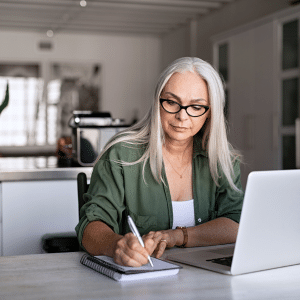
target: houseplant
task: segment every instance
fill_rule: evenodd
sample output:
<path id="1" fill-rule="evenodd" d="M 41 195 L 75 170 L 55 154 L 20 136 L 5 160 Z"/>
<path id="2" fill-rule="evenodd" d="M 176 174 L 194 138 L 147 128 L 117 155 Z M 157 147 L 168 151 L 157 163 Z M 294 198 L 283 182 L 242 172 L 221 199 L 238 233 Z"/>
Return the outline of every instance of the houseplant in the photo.
<path id="1" fill-rule="evenodd" d="M 1 105 L 0 106 L 0 115 L 2 112 L 7 106 L 9 102 L 9 86 L 7 82 L 5 96 L 3 101 Z"/>

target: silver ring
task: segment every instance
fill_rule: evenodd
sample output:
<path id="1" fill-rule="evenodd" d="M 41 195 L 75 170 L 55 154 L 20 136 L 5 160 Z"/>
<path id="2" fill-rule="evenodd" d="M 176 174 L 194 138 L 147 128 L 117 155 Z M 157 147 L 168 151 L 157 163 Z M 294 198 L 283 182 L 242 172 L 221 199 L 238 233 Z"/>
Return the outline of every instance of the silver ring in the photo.
<path id="1" fill-rule="evenodd" d="M 167 240 L 163 239 L 159 241 L 162 242 L 166 242 L 167 244 Z"/>

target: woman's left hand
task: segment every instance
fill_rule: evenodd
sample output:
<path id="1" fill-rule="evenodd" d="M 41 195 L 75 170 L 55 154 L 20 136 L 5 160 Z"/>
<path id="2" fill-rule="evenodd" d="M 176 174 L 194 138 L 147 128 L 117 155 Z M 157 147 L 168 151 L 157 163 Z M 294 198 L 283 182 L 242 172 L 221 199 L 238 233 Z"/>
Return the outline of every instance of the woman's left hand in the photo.
<path id="1" fill-rule="evenodd" d="M 146 248 L 148 252 L 153 253 L 151 254 L 157 258 L 160 258 L 163 254 L 166 248 L 171 248 L 175 246 L 176 245 L 182 245 L 182 241 L 180 244 L 180 242 L 182 238 L 180 230 L 173 230 L 169 229 L 171 230 L 155 231 L 157 232 L 151 231 L 147 234 L 143 236 L 143 240 Z"/>

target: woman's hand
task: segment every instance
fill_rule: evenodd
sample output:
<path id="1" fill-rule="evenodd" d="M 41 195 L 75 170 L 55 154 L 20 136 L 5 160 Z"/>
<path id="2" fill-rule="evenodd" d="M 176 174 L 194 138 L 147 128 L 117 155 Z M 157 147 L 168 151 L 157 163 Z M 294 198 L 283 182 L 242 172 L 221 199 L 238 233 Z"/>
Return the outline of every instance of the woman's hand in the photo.
<path id="1" fill-rule="evenodd" d="M 149 240 L 147 243 L 147 248 L 141 245 L 136 237 L 133 233 L 128 233 L 118 240 L 113 254 L 113 258 L 116 263 L 121 265 L 134 267 L 138 267 L 148 263 L 148 255 L 151 255 L 154 249 L 154 240 Z"/>
<path id="2" fill-rule="evenodd" d="M 116 263 L 126 266 L 138 267 L 144 264 L 148 264 L 148 255 L 151 255 L 156 247 L 155 241 L 149 239 L 147 242 L 147 248 L 142 247 L 137 239 L 131 232 L 123 236 L 115 233 L 109 226 L 104 223 L 100 221 L 94 221 L 89 223 L 86 227 L 83 235 L 82 244 L 86 251 L 92 255 L 96 256 L 99 255 L 106 255 L 112 257 Z"/>
<path id="3" fill-rule="evenodd" d="M 149 253 L 153 254 L 156 258 L 160 258 L 163 254 L 166 248 L 171 248 L 175 246 L 175 245 L 179 246 L 182 245 L 183 241 L 183 235 L 182 231 L 177 229 L 173 230 L 168 230 L 158 231 L 156 232 L 152 231 L 147 234 L 143 236 L 145 247 Z"/>

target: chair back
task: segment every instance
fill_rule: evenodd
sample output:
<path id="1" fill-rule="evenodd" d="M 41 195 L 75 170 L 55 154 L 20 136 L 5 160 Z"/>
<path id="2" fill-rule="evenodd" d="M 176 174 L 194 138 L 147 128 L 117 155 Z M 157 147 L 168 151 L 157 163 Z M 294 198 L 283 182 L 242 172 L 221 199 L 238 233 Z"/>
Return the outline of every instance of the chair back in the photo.
<path id="1" fill-rule="evenodd" d="M 86 193 L 88 189 L 89 185 L 87 182 L 87 177 L 85 173 L 81 172 L 77 175 L 77 181 L 78 199 L 78 213 L 80 213 L 81 206 L 82 207 L 85 203 L 85 201 L 83 197 L 84 193 Z"/>

